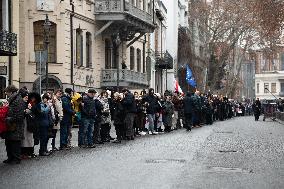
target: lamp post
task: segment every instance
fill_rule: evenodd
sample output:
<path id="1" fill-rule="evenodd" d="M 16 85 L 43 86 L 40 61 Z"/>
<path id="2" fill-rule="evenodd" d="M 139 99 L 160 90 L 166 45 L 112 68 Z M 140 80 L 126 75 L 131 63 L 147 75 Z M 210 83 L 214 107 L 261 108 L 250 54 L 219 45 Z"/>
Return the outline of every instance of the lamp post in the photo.
<path id="1" fill-rule="evenodd" d="M 43 23 L 44 34 L 44 38 L 45 48 L 47 56 L 46 61 L 46 71 L 45 69 L 46 73 L 46 93 L 48 90 L 49 85 L 48 68 L 48 50 L 49 40 L 49 36 L 51 28 L 51 24 L 52 25 L 48 18 L 48 16 L 46 13 L 46 18 L 44 24 Z"/>

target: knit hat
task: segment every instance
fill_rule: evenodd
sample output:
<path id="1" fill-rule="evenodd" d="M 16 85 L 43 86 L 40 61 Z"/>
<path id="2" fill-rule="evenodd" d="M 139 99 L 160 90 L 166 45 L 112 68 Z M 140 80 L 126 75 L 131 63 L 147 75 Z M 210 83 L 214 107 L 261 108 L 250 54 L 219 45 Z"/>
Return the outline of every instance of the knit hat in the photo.
<path id="1" fill-rule="evenodd" d="M 70 96 L 71 94 L 73 91 L 74 90 L 70 88 L 66 88 L 65 91 L 65 93 L 69 94 Z"/>
<path id="2" fill-rule="evenodd" d="M 88 93 L 96 93 L 98 92 L 94 89 L 88 89 Z"/>

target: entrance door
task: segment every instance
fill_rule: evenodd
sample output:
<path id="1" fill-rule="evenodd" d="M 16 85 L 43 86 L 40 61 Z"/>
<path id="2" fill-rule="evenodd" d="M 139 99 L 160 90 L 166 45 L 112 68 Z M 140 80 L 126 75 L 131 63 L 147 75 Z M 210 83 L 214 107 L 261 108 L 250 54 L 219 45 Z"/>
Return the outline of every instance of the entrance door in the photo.
<path id="1" fill-rule="evenodd" d="M 0 76 L 0 99 L 5 99 L 6 95 L 5 96 L 4 90 L 6 87 L 6 78 L 2 76 Z"/>

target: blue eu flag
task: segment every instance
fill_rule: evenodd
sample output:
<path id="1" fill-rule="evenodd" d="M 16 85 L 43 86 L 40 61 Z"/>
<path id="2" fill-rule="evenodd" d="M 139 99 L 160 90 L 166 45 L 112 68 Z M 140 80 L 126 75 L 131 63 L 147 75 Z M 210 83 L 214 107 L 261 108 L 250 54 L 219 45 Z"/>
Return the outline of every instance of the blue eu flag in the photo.
<path id="1" fill-rule="evenodd" d="M 193 87 L 195 87 L 196 89 L 197 84 L 194 78 L 191 70 L 189 66 L 187 65 L 186 79 L 187 83 Z"/>

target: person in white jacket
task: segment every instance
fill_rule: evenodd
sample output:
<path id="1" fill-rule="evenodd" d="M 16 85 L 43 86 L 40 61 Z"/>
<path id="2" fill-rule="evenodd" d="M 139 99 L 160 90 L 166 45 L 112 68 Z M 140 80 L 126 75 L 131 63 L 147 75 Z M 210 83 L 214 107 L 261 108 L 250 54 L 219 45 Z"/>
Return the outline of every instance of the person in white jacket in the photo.
<path id="1" fill-rule="evenodd" d="M 52 102 L 52 109 L 54 113 L 53 112 L 55 122 L 53 128 L 52 133 L 53 131 L 52 146 L 52 151 L 56 151 L 58 150 L 55 145 L 55 140 L 57 132 L 60 128 L 60 123 L 63 117 L 63 110 L 61 98 L 62 94 L 63 94 L 62 90 L 57 90 L 54 94 L 54 96 Z"/>

